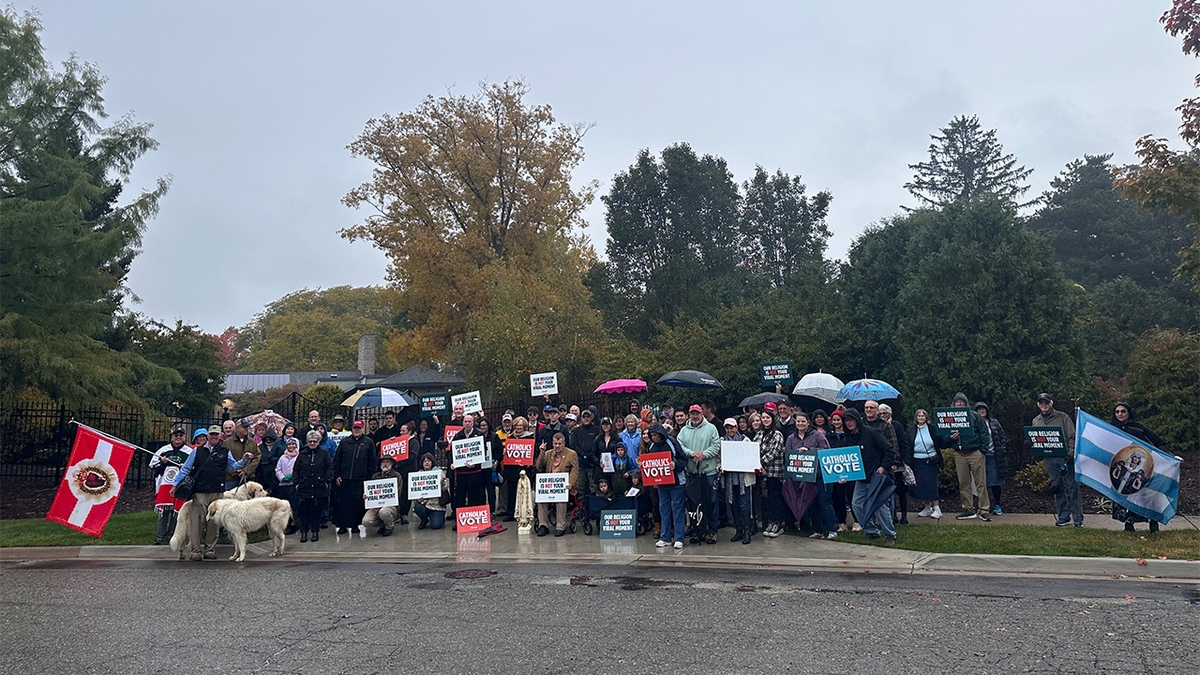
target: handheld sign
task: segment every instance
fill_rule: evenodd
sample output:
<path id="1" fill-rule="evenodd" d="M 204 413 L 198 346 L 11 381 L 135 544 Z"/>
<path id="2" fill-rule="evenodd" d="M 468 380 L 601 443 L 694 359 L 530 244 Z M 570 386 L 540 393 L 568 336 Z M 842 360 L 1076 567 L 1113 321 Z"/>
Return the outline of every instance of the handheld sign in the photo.
<path id="1" fill-rule="evenodd" d="M 793 481 L 802 482 L 816 482 L 819 468 L 818 453 L 812 450 L 802 451 L 797 449 L 787 451 L 785 458 L 785 471 L 786 477 Z"/>
<path id="2" fill-rule="evenodd" d="M 481 412 L 482 410 L 480 391 L 476 390 L 477 391 L 451 396 L 451 404 L 455 407 L 462 403 L 464 413 Z"/>
<path id="3" fill-rule="evenodd" d="M 1049 457 L 1064 457 L 1068 455 L 1062 427 L 1033 427 L 1027 426 L 1023 429 L 1030 444 L 1030 454 L 1034 456 Z"/>
<path id="4" fill-rule="evenodd" d="M 615 466 L 613 460 L 612 452 L 602 452 L 600 456 L 601 470 L 604 473 L 615 473 Z"/>
<path id="5" fill-rule="evenodd" d="M 409 473 L 408 486 L 409 500 L 415 500 L 441 497 L 441 484 L 442 474 L 441 470 L 435 469 L 430 471 L 415 472 Z"/>
<path id="6" fill-rule="evenodd" d="M 547 372 L 549 373 L 530 374 L 531 390 L 531 395 L 536 396 L 558 394 L 557 372 Z"/>
<path id="7" fill-rule="evenodd" d="M 733 472 L 752 473 L 762 468 L 759 450 L 759 443 L 752 441 L 738 441 L 722 440 L 720 450 L 720 467 L 722 471 Z"/>
<path id="8" fill-rule="evenodd" d="M 399 494 L 398 479 L 393 478 L 369 480 L 363 482 L 364 490 L 364 506 L 368 509 L 399 505 Z"/>
<path id="9" fill-rule="evenodd" d="M 477 532 L 486 529 L 490 526 L 490 508 L 487 504 L 476 507 L 459 508 L 455 511 L 457 523 L 458 533 L 469 532 Z"/>
<path id="10" fill-rule="evenodd" d="M 450 412 L 450 399 L 448 394 L 427 394 L 419 396 L 420 416 L 427 418 L 436 415 L 444 415 Z"/>
<path id="11" fill-rule="evenodd" d="M 452 468 L 458 468 L 468 464 L 479 465 L 483 463 L 486 452 L 483 436 L 475 436 L 467 438 L 451 441 L 452 457 Z"/>
<path id="12" fill-rule="evenodd" d="M 504 461 L 505 465 L 522 466 L 531 466 L 533 463 L 533 459 L 535 439 L 531 438 L 509 438 L 504 441 Z"/>
<path id="13" fill-rule="evenodd" d="M 380 452 L 381 456 L 391 456 L 395 462 L 406 461 L 409 457 L 409 436 L 406 434 L 401 436 L 383 440 L 380 445 Z"/>
<path id="14" fill-rule="evenodd" d="M 955 408 L 934 408 L 933 412 L 934 418 L 933 422 L 936 432 L 939 436 L 947 437 L 956 432 L 964 436 L 973 434 L 971 423 L 971 410 L 967 408 Z"/>
<path id="15" fill-rule="evenodd" d="M 602 510 L 599 520 L 599 539 L 630 539 L 636 536 L 636 522 L 637 510 Z"/>
<path id="16" fill-rule="evenodd" d="M 642 478 L 644 485 L 675 485 L 675 480 L 672 457 L 670 452 L 658 452 L 656 453 L 643 453 L 638 458 L 638 462 L 641 469 Z"/>
<path id="17" fill-rule="evenodd" d="M 459 432 L 463 430 L 463 426 L 447 426 L 444 430 L 444 440 L 449 443 L 453 441 L 454 436 Z"/>
<path id="18" fill-rule="evenodd" d="M 851 446 L 828 449 L 822 449 L 818 451 L 818 455 L 824 478 L 825 483 L 836 483 L 842 480 L 851 481 L 862 480 L 866 478 L 860 446 Z"/>
<path id="19" fill-rule="evenodd" d="M 761 363 L 760 367 L 761 383 L 763 387 L 772 387 L 776 384 L 787 386 L 794 384 L 792 374 L 792 365 L 790 361 Z"/>
<path id="20" fill-rule="evenodd" d="M 537 473 L 536 478 L 536 489 L 535 502 L 540 503 L 555 503 L 568 501 L 570 474 L 565 472 L 557 473 Z"/>

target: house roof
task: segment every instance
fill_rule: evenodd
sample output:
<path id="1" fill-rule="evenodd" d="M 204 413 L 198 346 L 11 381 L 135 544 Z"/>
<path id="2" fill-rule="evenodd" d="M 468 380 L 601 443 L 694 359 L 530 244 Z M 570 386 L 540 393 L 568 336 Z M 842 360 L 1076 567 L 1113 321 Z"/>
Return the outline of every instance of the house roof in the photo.
<path id="1" fill-rule="evenodd" d="M 356 370 L 348 371 L 324 370 L 320 371 L 261 371 L 228 373 L 225 378 L 224 391 L 225 395 L 262 391 L 291 384 L 309 385 L 319 383 L 344 383 L 357 384 L 361 379 L 361 372 Z"/>
<path id="2" fill-rule="evenodd" d="M 398 389 L 429 387 L 455 387 L 464 385 L 467 381 L 454 375 L 416 365 L 372 383 L 372 386 L 379 386 Z"/>

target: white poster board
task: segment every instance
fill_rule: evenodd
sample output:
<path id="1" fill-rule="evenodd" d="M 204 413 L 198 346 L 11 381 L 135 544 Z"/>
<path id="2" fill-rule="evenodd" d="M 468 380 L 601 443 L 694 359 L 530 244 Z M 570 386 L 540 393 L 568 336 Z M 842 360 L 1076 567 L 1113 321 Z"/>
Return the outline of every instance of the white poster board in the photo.
<path id="1" fill-rule="evenodd" d="M 720 464 L 722 471 L 733 472 L 752 473 L 762 468 L 759 450 L 759 443 L 752 441 L 737 441 L 721 440 Z"/>
<path id="2" fill-rule="evenodd" d="M 535 502 L 540 503 L 548 503 L 567 502 L 569 494 L 569 480 L 570 474 L 565 472 L 558 473 L 540 473 L 536 475 L 536 487 Z"/>
<path id="3" fill-rule="evenodd" d="M 397 478 L 385 478 L 387 479 L 368 480 L 364 481 L 364 506 L 368 509 L 399 505 L 399 487 Z"/>
<path id="4" fill-rule="evenodd" d="M 482 410 L 480 391 L 476 391 L 455 395 L 451 397 L 451 411 L 459 404 L 463 404 L 463 413 L 481 412 Z"/>
<path id="5" fill-rule="evenodd" d="M 548 373 L 530 374 L 531 390 L 532 396 L 539 396 L 557 394 L 558 392 L 557 372 L 546 372 Z"/>
<path id="6" fill-rule="evenodd" d="M 481 465 L 485 457 L 486 453 L 483 436 L 474 436 L 468 438 L 453 440 L 451 444 L 452 452 L 452 468 L 458 468 L 468 464 Z"/>
<path id="7" fill-rule="evenodd" d="M 441 488 L 442 472 L 439 468 L 429 471 L 409 473 L 408 488 L 409 500 L 415 500 L 441 497 Z"/>
<path id="8" fill-rule="evenodd" d="M 612 454 L 611 452 L 602 452 L 600 456 L 600 460 L 602 472 L 607 473 L 614 473 L 615 469 Z"/>

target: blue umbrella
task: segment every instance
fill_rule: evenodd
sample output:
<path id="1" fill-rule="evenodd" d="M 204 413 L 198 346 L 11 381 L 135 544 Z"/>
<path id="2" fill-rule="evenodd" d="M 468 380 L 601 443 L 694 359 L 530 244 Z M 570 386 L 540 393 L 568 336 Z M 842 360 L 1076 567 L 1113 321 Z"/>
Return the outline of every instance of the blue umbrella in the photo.
<path id="1" fill-rule="evenodd" d="M 401 392 L 381 387 L 363 390 L 347 398 L 341 405 L 356 408 L 400 408 L 418 404 L 415 400 Z"/>
<path id="2" fill-rule="evenodd" d="M 835 398 L 838 402 L 850 400 L 851 401 L 890 399 L 900 397 L 900 392 L 886 382 L 879 380 L 865 378 L 859 380 L 855 380 L 847 383 L 839 389 Z"/>

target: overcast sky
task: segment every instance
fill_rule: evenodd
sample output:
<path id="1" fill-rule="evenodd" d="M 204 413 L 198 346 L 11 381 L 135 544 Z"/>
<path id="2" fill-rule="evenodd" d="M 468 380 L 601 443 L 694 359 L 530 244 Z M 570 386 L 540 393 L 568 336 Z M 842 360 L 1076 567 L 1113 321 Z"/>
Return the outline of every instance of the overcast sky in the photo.
<path id="1" fill-rule="evenodd" d="M 340 204 L 345 192 L 369 178 L 371 165 L 345 150 L 371 117 L 411 110 L 428 94 L 472 94 L 481 80 L 525 79 L 532 102 L 550 104 L 559 121 L 594 123 L 584 142 L 586 159 L 575 180 L 600 180 L 602 193 L 643 147 L 656 152 L 677 141 L 725 158 L 739 183 L 751 176 L 756 164 L 802 176 L 810 191 L 832 191 L 830 255 L 840 258 L 861 230 L 913 201 L 901 186 L 912 176 L 906 165 L 925 159 L 930 136 L 957 114 L 975 114 L 1024 165 L 1034 168 L 1032 193 L 1041 193 L 1065 164 L 1086 154 L 1113 153 L 1117 162 L 1131 162 L 1135 140 L 1146 133 L 1177 139 L 1177 104 L 1190 95 L 1198 65 L 1157 22 L 1168 0 L 1044 2 L 671 3 L 625 2 L 341 2 L 58 2 L 33 5 L 17 0 L 17 10 L 39 10 L 47 56 L 57 64 L 74 52 L 107 75 L 107 110 L 114 118 L 128 112 L 153 125 L 160 148 L 138 162 L 129 190 L 151 187 L 155 177 L 171 174 L 173 183 L 148 231 L 128 283 L 143 302 L 136 309 L 161 320 L 183 319 L 213 333 L 248 321 L 265 304 L 302 287 L 384 284 L 386 259 L 364 242 L 348 243 L 336 233 L 365 216 Z M 603 209 L 598 200 L 587 215 L 592 243 L 604 253 Z"/>

